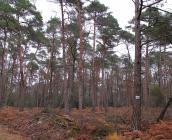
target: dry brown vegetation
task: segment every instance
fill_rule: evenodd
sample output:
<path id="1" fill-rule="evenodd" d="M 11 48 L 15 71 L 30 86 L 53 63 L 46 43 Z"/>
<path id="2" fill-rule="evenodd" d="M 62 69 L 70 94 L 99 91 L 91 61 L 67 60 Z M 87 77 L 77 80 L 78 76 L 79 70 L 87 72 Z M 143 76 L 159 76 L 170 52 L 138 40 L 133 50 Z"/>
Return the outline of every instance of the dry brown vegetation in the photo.
<path id="1" fill-rule="evenodd" d="M 14 133 L 8 132 L 10 131 L 6 128 L 0 128 L 0 140 L 31 140 L 28 138 L 24 137 L 21 135 L 17 134 L 13 132 Z"/>
<path id="2" fill-rule="evenodd" d="M 108 108 L 108 113 L 103 112 L 105 111 L 97 110 L 94 114 L 90 108 L 83 110 L 82 114 L 82 120 L 80 120 L 80 113 L 77 109 L 73 109 L 70 115 L 64 115 L 63 111 L 57 109 L 39 108 L 25 109 L 21 112 L 16 108 L 8 107 L 4 107 L 0 109 L 0 140 L 137 140 L 163 140 L 168 140 L 172 139 L 172 123 L 170 120 L 171 115 L 169 110 L 165 119 L 169 121 L 157 123 L 156 125 L 155 121 L 160 109 L 153 109 L 143 111 L 143 118 L 145 118 L 142 123 L 143 131 L 131 131 L 131 109 L 126 107 L 114 108 Z M 83 122 L 81 126 L 81 121 Z"/>

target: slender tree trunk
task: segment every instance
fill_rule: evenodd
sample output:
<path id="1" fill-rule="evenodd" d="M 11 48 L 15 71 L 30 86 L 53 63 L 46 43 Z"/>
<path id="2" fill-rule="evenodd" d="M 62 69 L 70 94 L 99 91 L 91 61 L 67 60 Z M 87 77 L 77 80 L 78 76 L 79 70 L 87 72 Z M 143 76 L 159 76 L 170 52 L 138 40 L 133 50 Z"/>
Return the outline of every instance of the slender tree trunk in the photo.
<path id="1" fill-rule="evenodd" d="M 95 111 L 96 105 L 96 100 L 95 102 L 96 98 L 96 94 L 95 81 L 95 46 L 96 32 L 96 16 L 95 14 L 94 21 L 94 27 L 93 31 L 94 29 L 93 34 L 93 45 L 92 60 L 92 82 L 91 87 L 92 101 L 92 106 L 93 108 L 92 107 L 93 111 Z"/>
<path id="2" fill-rule="evenodd" d="M 16 79 L 16 66 L 17 68 L 16 64 L 17 54 L 16 50 L 14 50 L 14 54 L 12 56 L 12 61 L 13 61 L 11 69 L 11 78 L 9 84 L 9 88 L 10 86 L 8 94 L 6 98 L 7 98 L 6 101 L 6 105 L 8 101 L 8 99 L 12 93 L 13 91 L 14 85 L 13 81 L 14 83 L 14 79 Z"/>
<path id="3" fill-rule="evenodd" d="M 145 63 L 145 95 L 144 93 L 145 97 L 144 100 L 145 98 L 145 105 L 148 106 L 149 104 L 149 52 L 148 51 L 149 45 L 147 44 L 146 48 Z"/>
<path id="4" fill-rule="evenodd" d="M 17 65 L 16 67 L 17 54 L 16 50 L 14 50 L 14 54 L 12 55 L 13 61 L 12 65 L 12 69 L 11 82 L 11 88 L 10 86 L 11 91 L 9 92 L 12 92 L 14 84 L 13 83 L 15 78 L 16 80 L 16 71 Z"/>
<path id="5" fill-rule="evenodd" d="M 19 82 L 19 105 L 18 103 L 19 107 L 19 110 L 22 111 L 23 111 L 24 107 L 24 98 L 26 90 L 25 88 L 25 84 L 24 71 L 23 73 L 24 69 L 23 66 L 24 58 L 24 54 L 23 49 L 21 45 L 21 35 L 20 30 L 18 30 L 17 37 L 17 50 L 19 62 L 19 75 L 20 79 Z M 20 18 L 18 14 L 17 17 L 18 22 L 20 22 Z"/>
<path id="6" fill-rule="evenodd" d="M 48 96 L 48 106 L 50 106 L 52 102 L 53 91 L 52 87 L 53 89 L 52 85 L 53 79 L 53 67 L 54 57 L 54 53 L 55 49 L 54 51 L 55 45 L 55 33 L 53 33 L 52 45 L 50 49 L 50 58 L 49 62 L 50 60 L 49 65 L 48 71 L 49 77 L 49 81 Z"/>
<path id="7" fill-rule="evenodd" d="M 102 87 L 101 92 L 103 93 L 101 93 L 103 96 L 103 103 L 105 111 L 106 113 L 107 111 L 107 97 L 106 99 L 107 94 L 106 96 L 107 92 L 105 89 L 106 89 L 105 84 L 105 73 L 104 69 L 105 65 L 105 60 L 104 62 L 106 53 L 105 44 L 105 42 L 103 45 L 104 45 L 103 51 L 102 54 L 103 52 L 102 57 L 102 79 L 101 84 L 102 82 Z"/>
<path id="8" fill-rule="evenodd" d="M 3 45 L 2 51 L 1 62 L 2 60 L 1 65 L 1 71 L 0 75 L 1 73 L 0 77 L 1 81 L 0 86 L 0 99 L 1 103 L 3 103 L 5 99 L 6 93 L 6 83 L 7 85 L 6 81 L 7 77 L 6 73 L 7 75 L 6 70 L 6 66 L 7 56 L 6 52 L 7 38 L 7 32 L 5 28 L 4 31 L 4 38 L 3 42 L 4 40 Z"/>
<path id="9" fill-rule="evenodd" d="M 132 88 L 133 84 L 133 79 L 132 74 L 133 70 L 133 66 L 131 57 L 128 44 L 126 44 L 127 52 L 128 52 L 129 64 L 127 74 L 128 75 L 127 78 L 127 89 L 128 87 L 127 92 L 128 93 L 127 97 L 128 105 L 127 103 L 128 106 L 131 105 L 132 99 L 132 90 L 133 86 Z"/>
<path id="10" fill-rule="evenodd" d="M 23 110 L 24 106 L 24 98 L 25 94 L 24 96 L 25 92 L 25 79 L 24 81 L 25 77 L 24 79 L 23 64 L 23 60 L 24 62 L 23 57 L 24 53 L 23 55 L 23 49 L 20 43 L 20 38 L 19 36 L 18 44 L 18 48 L 19 62 L 20 80 L 19 89 L 19 93 L 20 99 L 19 97 L 20 103 L 20 105 L 19 105 L 21 112 Z"/>
<path id="11" fill-rule="evenodd" d="M 158 72 L 158 79 L 160 90 L 162 90 L 162 53 L 161 44 L 159 47 L 159 59 Z"/>
<path id="12" fill-rule="evenodd" d="M 105 93 L 106 95 L 105 90 L 105 81 L 104 68 L 104 56 L 103 54 L 102 61 L 102 71 L 101 84 L 102 84 L 101 87 L 101 91 L 100 95 L 101 93 L 103 97 L 102 101 L 103 99 L 103 106 L 105 110 L 106 113 L 107 109 L 106 103 L 106 99 L 105 95 L 106 97 Z"/>
<path id="13" fill-rule="evenodd" d="M 79 64 L 78 71 L 78 80 L 79 84 L 78 82 L 79 86 L 78 84 L 79 88 L 78 86 L 79 98 L 79 107 L 80 111 L 82 110 L 83 106 L 83 50 L 84 52 L 83 47 L 83 33 L 82 29 L 81 16 L 80 4 L 80 0 L 77 0 L 77 6 L 78 16 L 77 14 L 78 25 L 80 37 L 80 43 L 79 52 L 80 50 L 79 58 L 79 62 L 78 66 Z"/>
<path id="14" fill-rule="evenodd" d="M 132 119 L 133 129 L 136 130 L 140 130 L 141 128 L 141 39 L 140 22 L 141 8 L 140 4 L 140 0 L 135 0 L 135 57 L 134 74 L 134 88 L 133 105 L 133 110 Z"/>
<path id="15" fill-rule="evenodd" d="M 62 21 L 60 22 L 62 22 L 61 25 L 61 32 L 62 36 L 61 41 L 63 52 L 63 65 L 64 69 L 63 74 L 63 91 L 64 107 L 65 113 L 67 113 L 68 115 L 69 111 L 69 96 L 67 92 L 67 75 L 66 71 L 67 73 L 66 68 L 66 53 L 65 48 L 66 50 L 65 43 L 65 36 L 64 32 L 65 34 L 64 21 L 64 13 L 63 4 L 63 0 L 60 0 L 61 14 Z"/>

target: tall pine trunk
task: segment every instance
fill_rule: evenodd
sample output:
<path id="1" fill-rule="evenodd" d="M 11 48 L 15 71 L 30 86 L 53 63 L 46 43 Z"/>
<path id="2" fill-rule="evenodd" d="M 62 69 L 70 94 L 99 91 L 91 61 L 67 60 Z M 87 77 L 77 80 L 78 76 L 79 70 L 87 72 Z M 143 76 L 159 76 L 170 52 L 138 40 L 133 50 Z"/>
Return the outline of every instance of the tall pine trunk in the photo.
<path id="1" fill-rule="evenodd" d="M 19 69 L 20 75 L 19 90 L 19 101 L 20 99 L 19 103 L 20 111 L 22 111 L 24 107 L 24 103 L 25 89 L 25 81 L 24 74 L 23 63 L 24 59 L 23 61 L 24 58 L 23 57 L 24 53 L 23 55 L 23 49 L 20 42 L 20 34 L 19 32 L 18 44 L 18 48 L 19 62 Z"/>
<path id="2" fill-rule="evenodd" d="M 149 104 L 149 80 L 150 82 L 149 77 L 149 54 L 148 50 L 149 46 L 147 43 L 146 49 L 145 64 L 145 95 L 144 93 L 145 97 L 144 100 L 145 98 L 145 104 L 147 108 Z"/>
<path id="3" fill-rule="evenodd" d="M 95 76 L 95 44 L 96 40 L 95 42 L 96 36 L 96 15 L 95 13 L 94 22 L 94 27 L 93 31 L 94 29 L 93 34 L 93 45 L 92 60 L 92 80 L 90 81 L 92 81 L 91 85 L 91 89 L 92 101 L 92 107 L 93 111 L 95 111 L 96 103 L 96 92 L 95 81 L 96 83 Z"/>
<path id="4" fill-rule="evenodd" d="M 64 67 L 63 76 L 63 91 L 64 107 L 65 113 L 68 114 L 69 112 L 69 98 L 67 90 L 67 78 L 66 63 L 66 53 L 65 48 L 66 50 L 65 43 L 65 31 L 64 27 L 65 29 L 64 24 L 64 13 L 63 4 L 63 0 L 60 0 L 61 14 L 61 21 L 62 19 L 61 24 L 61 32 L 62 38 L 61 36 L 61 41 L 63 52 L 63 69 Z"/>
<path id="5" fill-rule="evenodd" d="M 0 83 L 1 81 L 0 86 L 0 99 L 1 103 L 3 103 L 5 99 L 6 93 L 6 78 L 7 80 L 6 71 L 6 67 L 7 55 L 6 51 L 7 41 L 7 32 L 5 28 L 4 31 L 4 38 L 3 43 L 2 47 L 3 46 L 2 50 L 1 63 L 1 68 L 0 79 L 1 79 Z"/>
<path id="6" fill-rule="evenodd" d="M 48 99 L 47 103 L 48 101 L 48 105 L 49 107 L 52 103 L 53 89 L 52 90 L 53 86 L 52 88 L 53 78 L 53 69 L 54 55 L 55 41 L 55 33 L 53 33 L 52 45 L 50 49 L 50 57 L 48 69 L 49 80 L 48 85 L 49 83 L 48 92 Z"/>
<path id="7" fill-rule="evenodd" d="M 78 12 L 77 19 L 79 31 L 80 40 L 79 49 L 80 52 L 79 57 L 79 62 L 78 66 L 79 64 L 78 71 L 78 84 L 79 88 L 78 86 L 79 98 L 79 107 L 80 111 L 82 110 L 83 106 L 83 50 L 84 52 L 83 47 L 83 33 L 82 29 L 81 16 L 80 1 L 81 0 L 77 0 L 77 10 Z"/>
<path id="8" fill-rule="evenodd" d="M 141 8 L 140 4 L 140 0 L 135 0 L 135 57 L 134 74 L 134 83 L 133 106 L 133 110 L 132 119 L 133 129 L 136 130 L 140 130 L 141 128 L 141 37 L 140 22 Z"/>

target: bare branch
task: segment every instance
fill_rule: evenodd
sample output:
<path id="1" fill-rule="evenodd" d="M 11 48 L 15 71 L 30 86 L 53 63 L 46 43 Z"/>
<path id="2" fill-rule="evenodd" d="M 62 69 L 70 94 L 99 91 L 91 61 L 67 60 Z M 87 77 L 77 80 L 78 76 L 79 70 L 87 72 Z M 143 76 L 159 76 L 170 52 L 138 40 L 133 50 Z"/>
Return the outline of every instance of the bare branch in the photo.
<path id="1" fill-rule="evenodd" d="M 157 7 L 148 6 L 148 7 L 153 8 L 166 13 L 171 14 L 172 14 L 172 12 L 167 11 L 159 8 Z"/>
<path id="2" fill-rule="evenodd" d="M 151 39 L 153 40 L 149 40 L 142 43 L 141 46 L 143 46 L 153 42 L 158 39 Z"/>
<path id="3" fill-rule="evenodd" d="M 136 3 L 134 2 L 136 1 L 132 0 L 134 4 Z"/>
<path id="4" fill-rule="evenodd" d="M 143 0 L 141 0 L 139 11 L 138 19 L 140 19 L 141 14 L 143 9 Z"/>
<path id="5" fill-rule="evenodd" d="M 161 2 L 162 1 L 164 0 L 159 0 L 157 1 L 156 1 L 148 5 L 144 5 L 144 8 L 143 6 L 142 10 L 148 7 L 150 7 L 156 4 Z"/>

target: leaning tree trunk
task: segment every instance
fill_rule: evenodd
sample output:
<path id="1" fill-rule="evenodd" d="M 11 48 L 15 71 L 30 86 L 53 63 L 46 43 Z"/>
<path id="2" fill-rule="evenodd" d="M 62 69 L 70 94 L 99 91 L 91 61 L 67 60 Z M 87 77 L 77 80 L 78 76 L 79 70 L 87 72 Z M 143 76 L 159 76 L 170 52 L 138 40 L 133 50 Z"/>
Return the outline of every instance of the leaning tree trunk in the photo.
<path id="1" fill-rule="evenodd" d="M 172 101 L 172 97 L 170 98 L 169 99 L 166 105 L 161 112 L 158 118 L 157 117 L 157 122 L 161 121 L 161 119 L 162 121 L 164 117 L 166 112 Z"/>

